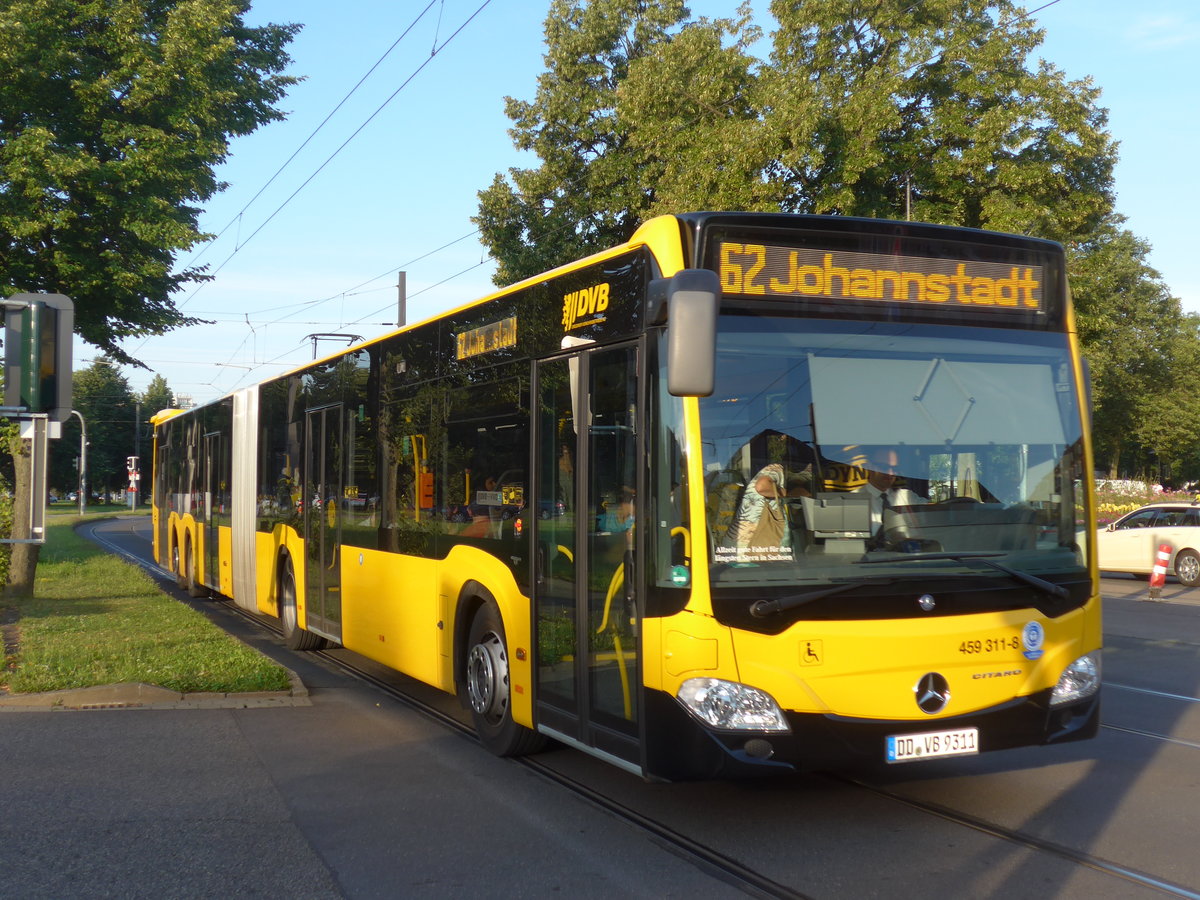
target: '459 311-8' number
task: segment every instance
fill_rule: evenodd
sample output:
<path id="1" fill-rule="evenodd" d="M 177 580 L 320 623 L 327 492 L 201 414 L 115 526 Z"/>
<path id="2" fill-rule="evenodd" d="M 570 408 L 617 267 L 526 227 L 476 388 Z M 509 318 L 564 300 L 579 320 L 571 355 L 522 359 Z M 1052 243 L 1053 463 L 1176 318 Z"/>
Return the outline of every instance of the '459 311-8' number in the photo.
<path id="1" fill-rule="evenodd" d="M 960 653 L 970 655 L 1020 649 L 1020 639 L 1014 635 L 1005 635 L 1007 636 L 962 641 L 958 649 Z"/>

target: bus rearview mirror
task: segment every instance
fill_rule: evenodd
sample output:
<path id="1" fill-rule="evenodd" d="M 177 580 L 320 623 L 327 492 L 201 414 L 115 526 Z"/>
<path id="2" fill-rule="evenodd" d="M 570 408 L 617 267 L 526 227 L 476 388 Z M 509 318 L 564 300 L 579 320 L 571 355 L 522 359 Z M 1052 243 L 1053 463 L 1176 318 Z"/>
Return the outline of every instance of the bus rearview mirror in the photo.
<path id="1" fill-rule="evenodd" d="M 667 286 L 667 352 L 668 392 L 675 396 L 710 396 L 714 391 L 717 321 L 720 293 L 719 279 L 715 272 L 705 269 L 684 269 L 673 276 Z"/>

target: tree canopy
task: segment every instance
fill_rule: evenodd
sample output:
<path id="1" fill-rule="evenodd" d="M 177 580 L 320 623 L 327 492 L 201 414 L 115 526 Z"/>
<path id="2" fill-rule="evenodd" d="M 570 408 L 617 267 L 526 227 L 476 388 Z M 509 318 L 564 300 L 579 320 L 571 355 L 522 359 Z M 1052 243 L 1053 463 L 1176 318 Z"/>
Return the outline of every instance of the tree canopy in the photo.
<path id="1" fill-rule="evenodd" d="M 1086 352 L 1093 379 L 1093 417 L 1097 456 L 1112 477 L 1117 475 L 1124 459 L 1127 469 L 1143 470 L 1162 478 L 1174 474 L 1186 479 L 1200 478 L 1200 436 L 1195 427 L 1200 407 L 1200 317 L 1183 313 L 1180 302 L 1148 263 L 1149 245 L 1113 220 L 1071 248 L 1070 271 L 1080 340 Z"/>
<path id="2" fill-rule="evenodd" d="M 935 0 L 915 5 L 905 0 L 813 0 L 771 3 L 775 26 L 766 42 L 745 5 L 734 18 L 689 20 L 682 3 L 627 0 L 555 0 L 546 23 L 546 65 L 533 102 L 506 101 L 515 145 L 539 157 L 541 166 L 501 173 L 481 195 L 477 223 L 498 264 L 497 281 L 504 284 L 626 239 L 642 220 L 661 212 L 701 209 L 774 210 L 915 219 L 1071 240 L 1096 228 L 1111 213 L 1115 145 L 1105 129 L 1106 114 L 1090 81 L 1070 81 L 1048 62 L 1031 60 L 1043 37 L 1020 8 L 1007 0 Z M 771 47 L 766 59 L 754 54 L 763 45 Z"/>
<path id="3" fill-rule="evenodd" d="M 626 130 L 615 107 L 616 92 L 634 62 L 668 39 L 668 30 L 687 16 L 682 0 L 596 0 L 587 4 L 571 0 L 553 0 L 546 18 L 546 72 L 540 76 L 533 102 L 506 98 L 506 112 L 515 125 L 510 131 L 517 148 L 534 152 L 542 161 L 538 169 L 512 169 L 508 180 L 499 173 L 490 188 L 480 193 L 480 214 L 475 220 L 499 267 L 497 283 L 507 284 L 626 238 L 639 224 L 645 210 L 646 173 L 637 171 L 639 156 L 629 150 Z"/>
<path id="4" fill-rule="evenodd" d="M 285 48 L 298 28 L 292 25 L 245 26 L 246 0 L 7 0 L 0 10 L 0 293 L 62 292 L 75 300 L 75 332 L 116 360 L 140 365 L 117 346 L 121 338 L 159 334 L 193 322 L 177 308 L 172 296 L 186 284 L 204 279 L 202 268 L 173 269 L 178 254 L 206 239 L 197 226 L 202 205 L 223 187 L 213 170 L 228 155 L 230 139 L 283 116 L 276 105 L 296 79 L 280 74 L 289 61 Z"/>
<path id="5" fill-rule="evenodd" d="M 6 0 L 0 7 L 0 297 L 22 292 L 62 293 L 74 299 L 75 332 L 115 361 L 142 365 L 119 347 L 123 338 L 156 335 L 195 322 L 179 310 L 173 296 L 188 284 L 206 279 L 202 267 L 175 268 L 178 256 L 209 237 L 197 227 L 202 205 L 223 187 L 214 170 L 228 155 L 230 140 L 283 117 L 277 105 L 295 79 L 281 74 L 290 61 L 285 49 L 299 27 L 291 25 L 246 26 L 247 0 Z M 31 593 L 39 546 L 19 543 L 13 553 L 7 590 L 17 595 Z M 19 509 L 28 509 L 29 458 L 22 442 L 11 442 Z M 20 513 L 13 527 L 18 531 L 28 527 Z M 97 466 L 95 476 L 105 478 L 107 471 Z"/>
<path id="6" fill-rule="evenodd" d="M 546 65 L 532 101 L 506 100 L 515 145 L 537 157 L 538 165 L 501 172 L 481 194 L 476 223 L 497 264 L 496 283 L 507 284 L 626 240 L 641 222 L 659 213 L 712 209 L 782 211 L 906 219 L 1034 235 L 1065 244 L 1076 298 L 1081 342 L 1092 363 L 1098 460 L 1105 469 L 1165 467 L 1189 478 L 1200 478 L 1200 436 L 1187 426 L 1200 406 L 1200 321 L 1187 315 L 1146 260 L 1150 247 L 1126 230 L 1114 207 L 1113 171 L 1118 152 L 1092 80 L 1073 80 L 1037 55 L 1043 36 L 1024 9 L 1009 0 L 804 0 L 773 0 L 769 27 L 756 22 L 746 3 L 727 19 L 696 19 L 676 0 L 554 0 L 546 21 Z"/>
<path id="7" fill-rule="evenodd" d="M 140 398 L 143 418 L 147 420 L 156 413 L 176 406 L 176 399 L 174 393 L 164 377 L 160 374 L 156 374 L 151 380 Z"/>

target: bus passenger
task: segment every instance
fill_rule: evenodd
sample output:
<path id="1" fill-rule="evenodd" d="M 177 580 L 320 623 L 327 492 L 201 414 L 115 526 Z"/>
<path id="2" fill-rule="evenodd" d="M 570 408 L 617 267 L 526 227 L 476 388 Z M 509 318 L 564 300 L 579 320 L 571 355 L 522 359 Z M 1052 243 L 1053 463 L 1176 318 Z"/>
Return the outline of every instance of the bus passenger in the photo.
<path id="1" fill-rule="evenodd" d="M 634 522 L 634 503 L 636 496 L 634 489 L 628 486 L 622 486 L 619 498 L 614 504 L 606 506 L 604 513 L 600 517 L 600 531 L 613 533 L 629 531 L 632 527 Z"/>
<path id="2" fill-rule="evenodd" d="M 733 522 L 728 531 L 730 545 L 758 556 L 764 553 L 778 553 L 790 544 L 784 501 L 787 491 L 784 469 L 778 462 L 762 467 L 746 487 Z"/>
<path id="3" fill-rule="evenodd" d="M 558 499 L 562 501 L 564 511 L 568 512 L 572 510 L 574 503 L 574 467 L 570 445 L 564 442 L 561 446 L 558 462 L 559 473 L 558 490 Z"/>

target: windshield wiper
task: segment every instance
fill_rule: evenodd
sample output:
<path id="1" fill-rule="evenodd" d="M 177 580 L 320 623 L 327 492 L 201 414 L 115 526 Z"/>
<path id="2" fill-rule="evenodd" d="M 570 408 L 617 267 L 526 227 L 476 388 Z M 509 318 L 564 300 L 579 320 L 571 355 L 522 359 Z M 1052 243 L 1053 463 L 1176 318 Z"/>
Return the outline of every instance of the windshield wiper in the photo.
<path id="1" fill-rule="evenodd" d="M 839 584 L 826 588 L 802 594 L 798 594 L 771 600 L 759 600 L 751 604 L 750 612 L 754 617 L 762 618 L 787 611 L 833 595 L 839 594 L 866 584 L 886 584 L 894 582 L 894 578 L 881 581 L 857 581 Z"/>
<path id="2" fill-rule="evenodd" d="M 976 551 L 972 552 L 935 552 L 908 554 L 891 557 L 861 559 L 861 563 L 872 564 L 926 560 L 949 560 L 961 562 L 978 562 L 1007 574 L 1012 578 L 1056 598 L 1065 600 L 1070 598 L 1070 592 L 1061 586 L 1026 572 L 1012 568 L 996 561 L 992 558 L 1007 555 L 1003 552 Z"/>

